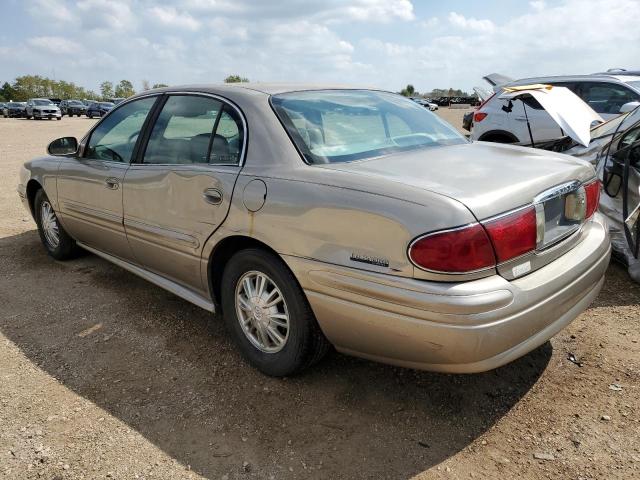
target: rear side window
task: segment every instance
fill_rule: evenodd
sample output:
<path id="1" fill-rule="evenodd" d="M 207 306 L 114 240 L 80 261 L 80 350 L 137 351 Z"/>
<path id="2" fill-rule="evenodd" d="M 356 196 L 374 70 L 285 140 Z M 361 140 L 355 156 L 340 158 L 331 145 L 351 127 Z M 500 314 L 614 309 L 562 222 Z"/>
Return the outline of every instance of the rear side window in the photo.
<path id="1" fill-rule="evenodd" d="M 144 164 L 239 164 L 243 137 L 241 123 L 236 119 L 237 113 L 217 99 L 207 97 L 188 95 L 175 95 L 168 98 L 154 125 L 144 156 Z"/>
<path id="2" fill-rule="evenodd" d="M 618 114 L 622 106 L 627 103 L 640 100 L 640 96 L 625 86 L 616 84 L 597 82 L 586 82 L 581 84 L 580 89 L 580 96 L 590 107 L 598 113 L 611 114 Z"/>

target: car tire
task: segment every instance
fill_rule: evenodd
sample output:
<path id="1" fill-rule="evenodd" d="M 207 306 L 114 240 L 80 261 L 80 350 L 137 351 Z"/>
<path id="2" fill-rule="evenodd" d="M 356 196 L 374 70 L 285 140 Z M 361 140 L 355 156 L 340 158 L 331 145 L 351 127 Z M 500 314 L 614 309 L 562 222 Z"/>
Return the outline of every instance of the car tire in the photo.
<path id="1" fill-rule="evenodd" d="M 60 223 L 46 194 L 42 188 L 35 193 L 33 208 L 34 208 L 34 215 L 40 238 L 45 249 L 50 256 L 57 260 L 65 260 L 76 257 L 79 248 L 75 241 L 64 229 Z"/>
<path id="2" fill-rule="evenodd" d="M 278 256 L 261 249 L 247 249 L 236 253 L 226 265 L 221 282 L 222 310 L 227 328 L 243 356 L 254 366 L 266 375 L 280 377 L 295 374 L 316 363 L 324 356 L 330 347 L 317 322 L 305 295 L 293 274 Z M 247 292 L 247 281 L 252 293 L 263 293 L 251 296 Z M 278 298 L 283 300 L 272 305 Z"/>
<path id="3" fill-rule="evenodd" d="M 88 118 L 92 119 L 93 118 L 93 114 L 88 114 L 88 116 L 87 114 Z"/>
<path id="4" fill-rule="evenodd" d="M 58 121 L 62 119 L 61 115 L 60 117 L 57 117 L 57 119 Z"/>

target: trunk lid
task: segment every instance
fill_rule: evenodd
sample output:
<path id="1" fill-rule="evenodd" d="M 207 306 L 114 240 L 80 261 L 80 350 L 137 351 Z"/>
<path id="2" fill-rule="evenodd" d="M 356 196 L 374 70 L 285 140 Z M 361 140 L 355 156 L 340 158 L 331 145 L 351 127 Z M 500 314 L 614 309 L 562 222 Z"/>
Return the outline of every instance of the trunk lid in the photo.
<path id="1" fill-rule="evenodd" d="M 408 185 L 450 197 L 465 204 L 478 220 L 483 220 L 531 203 L 536 196 L 552 187 L 572 181 L 584 182 L 596 176 L 593 169 L 588 163 L 564 155 L 514 146 L 480 142 L 459 145 L 436 147 L 395 154 L 357 162 L 326 164 L 322 168 L 338 170 L 360 175 L 380 177 L 392 182 Z"/>

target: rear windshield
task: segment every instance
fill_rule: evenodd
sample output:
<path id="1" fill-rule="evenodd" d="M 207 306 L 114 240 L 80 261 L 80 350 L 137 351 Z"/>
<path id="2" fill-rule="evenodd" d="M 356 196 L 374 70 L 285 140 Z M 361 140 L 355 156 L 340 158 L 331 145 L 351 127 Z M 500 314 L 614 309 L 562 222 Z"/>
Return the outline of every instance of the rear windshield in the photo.
<path id="1" fill-rule="evenodd" d="M 385 92 L 362 90 L 326 90 L 297 92 L 276 95 L 271 98 L 274 109 L 308 163 L 324 163 L 345 162 L 381 156 L 401 151 L 464 143 L 466 139 L 451 126 L 423 107 L 402 96 Z"/>

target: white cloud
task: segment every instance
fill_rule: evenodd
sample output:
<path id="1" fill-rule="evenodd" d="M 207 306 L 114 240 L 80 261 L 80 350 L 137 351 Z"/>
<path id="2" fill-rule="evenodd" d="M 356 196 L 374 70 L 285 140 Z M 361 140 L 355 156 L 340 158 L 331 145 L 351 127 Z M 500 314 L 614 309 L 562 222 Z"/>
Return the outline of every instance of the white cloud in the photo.
<path id="1" fill-rule="evenodd" d="M 450 24 L 459 28 L 478 32 L 487 33 L 493 32 L 495 29 L 494 23 L 490 20 L 485 19 L 481 20 L 473 18 L 467 18 L 464 16 L 455 12 L 450 12 L 448 19 Z"/>
<path id="2" fill-rule="evenodd" d="M 81 14 L 80 17 L 84 26 L 90 29 L 94 28 L 107 31 L 108 32 L 130 30 L 136 25 L 135 17 L 136 17 L 129 4 L 126 0 L 82 0 L 77 3 L 77 7 Z"/>
<path id="3" fill-rule="evenodd" d="M 40 36 L 38 37 L 34 37 L 27 40 L 27 44 L 37 49 L 46 51 L 50 53 L 66 55 L 64 54 L 75 54 L 82 51 L 82 46 L 78 43 L 62 37 L 54 36 Z"/>
<path id="4" fill-rule="evenodd" d="M 31 15 L 50 21 L 65 23 L 73 21 L 75 17 L 63 0 L 33 0 L 29 2 L 28 11 Z"/>
<path id="5" fill-rule="evenodd" d="M 532 9 L 538 11 L 544 10 L 546 7 L 546 2 L 543 0 L 533 0 L 529 2 L 529 3 Z"/>
<path id="6" fill-rule="evenodd" d="M 200 22 L 198 21 L 187 12 L 178 12 L 174 7 L 163 7 L 157 6 L 151 8 L 149 11 L 152 17 L 156 19 L 162 24 L 166 26 L 180 28 L 184 28 L 188 30 L 195 31 L 200 28 Z"/>

